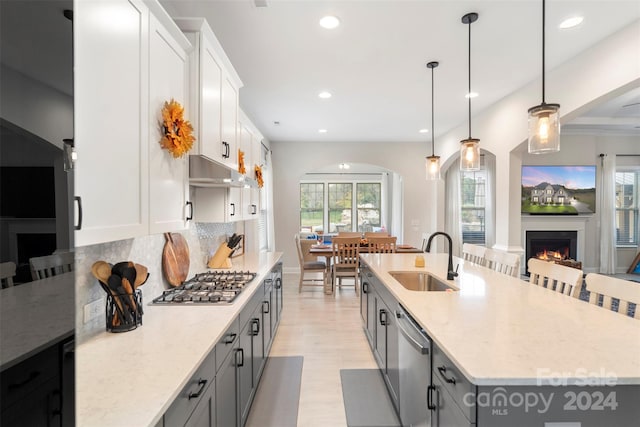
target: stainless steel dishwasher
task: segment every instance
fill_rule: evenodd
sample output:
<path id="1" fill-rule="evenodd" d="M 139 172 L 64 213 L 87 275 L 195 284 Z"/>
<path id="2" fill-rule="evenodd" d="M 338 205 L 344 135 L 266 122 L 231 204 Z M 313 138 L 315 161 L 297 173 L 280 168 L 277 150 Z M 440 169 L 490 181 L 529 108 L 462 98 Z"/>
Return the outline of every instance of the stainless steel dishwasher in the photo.
<path id="1" fill-rule="evenodd" d="M 399 339 L 399 407 L 402 426 L 425 427 L 431 427 L 431 411 L 428 407 L 427 396 L 431 382 L 431 342 L 425 332 L 401 305 L 399 305 L 396 314 L 398 319 Z"/>

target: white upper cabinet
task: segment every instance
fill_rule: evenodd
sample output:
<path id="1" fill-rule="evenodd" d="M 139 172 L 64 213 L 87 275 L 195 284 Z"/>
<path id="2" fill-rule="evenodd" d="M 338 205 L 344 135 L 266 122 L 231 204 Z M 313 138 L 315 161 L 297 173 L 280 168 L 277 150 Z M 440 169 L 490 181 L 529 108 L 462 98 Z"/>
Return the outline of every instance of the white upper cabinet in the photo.
<path id="1" fill-rule="evenodd" d="M 190 90 L 192 110 L 199 112 L 193 122 L 198 140 L 196 150 L 191 154 L 198 154 L 237 170 L 237 136 L 238 132 L 237 128 L 239 93 L 242 83 L 213 32 L 206 21 L 201 18 L 175 18 L 176 24 L 180 27 L 194 47 L 191 57 L 191 65 L 192 69 Z"/>
<path id="2" fill-rule="evenodd" d="M 92 0 L 74 2 L 74 139 L 78 157 L 75 165 L 76 223 L 75 244 L 81 246 L 142 236 L 150 233 L 184 228 L 187 184 L 185 159 L 174 160 L 165 150 L 159 149 L 160 104 L 172 97 L 182 103 L 187 103 L 186 72 L 188 42 L 156 0 Z"/>
<path id="3" fill-rule="evenodd" d="M 79 246 L 146 235 L 149 228 L 149 196 L 148 127 L 146 119 L 149 115 L 147 82 L 149 71 L 148 55 L 149 11 L 144 3 L 134 0 L 93 0 L 74 2 L 74 137 L 77 160 L 75 164 L 76 223 L 75 244 Z"/>
<path id="4" fill-rule="evenodd" d="M 169 151 L 162 148 L 160 142 L 162 135 L 161 125 L 163 104 L 173 99 L 185 107 L 184 118 L 190 121 L 193 114 L 188 102 L 188 51 L 191 47 L 186 38 L 172 22 L 163 24 L 152 14 L 150 20 L 150 67 L 149 86 L 150 90 L 149 133 L 149 165 L 150 171 L 149 180 L 150 222 L 149 226 L 151 234 L 183 230 L 188 226 L 187 217 L 191 212 L 191 207 L 188 203 L 189 194 L 188 175 L 188 154 L 175 159 Z M 172 33 L 169 29 L 176 29 Z"/>

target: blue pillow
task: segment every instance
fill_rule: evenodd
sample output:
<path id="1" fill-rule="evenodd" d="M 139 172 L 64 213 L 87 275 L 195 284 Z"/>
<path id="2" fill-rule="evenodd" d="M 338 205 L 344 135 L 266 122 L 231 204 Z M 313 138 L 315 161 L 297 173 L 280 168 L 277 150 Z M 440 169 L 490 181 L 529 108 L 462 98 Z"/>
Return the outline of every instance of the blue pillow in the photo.
<path id="1" fill-rule="evenodd" d="M 636 266 L 634 270 L 633 271 L 634 274 L 640 274 L 640 261 Z"/>

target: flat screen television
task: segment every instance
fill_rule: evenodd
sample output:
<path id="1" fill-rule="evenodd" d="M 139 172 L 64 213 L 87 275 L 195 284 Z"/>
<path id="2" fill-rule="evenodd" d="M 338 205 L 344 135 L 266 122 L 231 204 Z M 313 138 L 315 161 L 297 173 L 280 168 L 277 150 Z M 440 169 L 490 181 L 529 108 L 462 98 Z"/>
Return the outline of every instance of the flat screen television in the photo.
<path id="1" fill-rule="evenodd" d="M 522 166 L 521 182 L 522 186 L 521 209 L 522 214 L 541 215 L 574 215 L 595 213 L 596 199 L 596 166 L 591 164 L 586 166 Z"/>

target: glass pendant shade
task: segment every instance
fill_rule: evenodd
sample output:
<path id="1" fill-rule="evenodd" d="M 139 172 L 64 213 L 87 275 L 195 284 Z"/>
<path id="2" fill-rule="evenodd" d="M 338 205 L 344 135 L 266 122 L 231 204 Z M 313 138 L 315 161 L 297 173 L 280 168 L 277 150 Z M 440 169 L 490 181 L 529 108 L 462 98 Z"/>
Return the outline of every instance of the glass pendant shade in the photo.
<path id="1" fill-rule="evenodd" d="M 539 154 L 557 152 L 560 150 L 560 135 L 559 104 L 543 104 L 528 109 L 528 153 Z"/>
<path id="2" fill-rule="evenodd" d="M 440 156 L 433 155 L 426 157 L 426 180 L 440 180 Z"/>
<path id="3" fill-rule="evenodd" d="M 460 158 L 460 169 L 463 171 L 473 171 L 480 170 L 480 154 L 479 139 L 473 138 L 469 138 L 461 141 Z"/>

